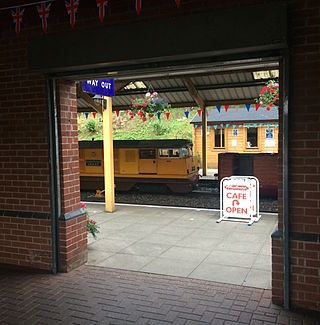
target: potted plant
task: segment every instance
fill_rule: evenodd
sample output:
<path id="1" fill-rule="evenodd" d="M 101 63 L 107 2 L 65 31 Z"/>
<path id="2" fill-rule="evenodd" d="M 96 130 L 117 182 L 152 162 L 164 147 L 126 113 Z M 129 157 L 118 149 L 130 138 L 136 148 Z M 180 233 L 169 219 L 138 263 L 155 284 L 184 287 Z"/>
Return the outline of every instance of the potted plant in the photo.
<path id="1" fill-rule="evenodd" d="M 86 221 L 87 233 L 90 233 L 94 238 L 95 240 L 97 237 L 97 233 L 99 233 L 98 227 L 99 229 L 99 227 L 94 219 L 90 218 L 88 212 L 85 210 L 86 215 L 87 219 Z M 83 202 L 81 202 L 81 208 L 85 209 L 86 208 L 86 204 Z"/>
<path id="2" fill-rule="evenodd" d="M 273 80 L 269 80 L 262 89 L 259 95 L 259 98 L 256 99 L 256 101 L 259 105 L 263 105 L 267 106 L 267 110 L 271 110 L 272 105 L 277 105 L 279 100 L 279 84 L 277 81 Z"/>
<path id="3" fill-rule="evenodd" d="M 145 98 L 141 98 L 131 99 L 132 105 L 131 105 L 133 110 L 138 110 L 138 113 L 143 121 L 146 121 L 146 117 L 148 114 L 149 118 L 151 118 L 156 114 L 159 112 L 161 113 L 170 109 L 171 105 L 169 104 L 165 98 L 161 98 L 157 92 L 153 91 L 151 94 L 151 92 L 147 92 L 144 97 Z"/>

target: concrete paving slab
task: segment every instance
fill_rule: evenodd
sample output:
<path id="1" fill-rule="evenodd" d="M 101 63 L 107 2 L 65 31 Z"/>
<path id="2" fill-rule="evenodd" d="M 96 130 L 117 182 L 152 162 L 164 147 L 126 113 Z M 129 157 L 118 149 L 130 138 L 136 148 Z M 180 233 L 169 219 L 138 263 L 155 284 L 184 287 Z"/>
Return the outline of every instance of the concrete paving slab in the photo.
<path id="1" fill-rule="evenodd" d="M 193 236 L 192 234 L 180 240 L 178 240 L 175 244 L 175 246 L 186 247 L 203 249 L 204 250 L 212 251 L 221 241 L 221 240 L 217 238 L 213 238 Z"/>
<path id="2" fill-rule="evenodd" d="M 210 251 L 197 248 L 173 246 L 170 248 L 161 255 L 161 257 L 168 258 L 173 258 L 171 259 L 190 261 L 199 262 L 199 263 L 205 259 L 210 253 Z"/>
<path id="3" fill-rule="evenodd" d="M 238 252 L 243 252 L 257 254 L 259 253 L 263 245 L 263 241 L 262 243 L 254 243 L 242 241 L 240 242 L 233 241 L 226 239 L 225 241 L 217 245 L 217 249 L 220 250 Z"/>
<path id="4" fill-rule="evenodd" d="M 146 256 L 158 256 L 160 255 L 171 247 L 171 245 L 167 244 L 158 243 L 142 242 L 137 242 L 120 251 L 120 253 L 135 255 Z"/>
<path id="5" fill-rule="evenodd" d="M 250 269 L 246 268 L 229 266 L 219 265 L 215 265 L 207 263 L 202 263 L 188 276 L 191 278 L 195 278 L 205 280 L 215 281 L 219 282 L 235 284 L 242 285 L 245 279 L 250 270 Z"/>
<path id="6" fill-rule="evenodd" d="M 252 266 L 253 269 L 265 270 L 266 271 L 271 271 L 271 255 L 265 255 L 259 254 L 254 262 Z"/>
<path id="7" fill-rule="evenodd" d="M 210 280 L 227 283 L 243 284 L 246 279 L 246 285 L 264 288 L 269 285 L 271 274 L 270 268 L 271 242 L 270 235 L 277 222 L 277 216 L 273 215 L 263 216 L 261 220 L 250 227 L 245 223 L 240 223 L 224 221 L 219 224 L 215 223 L 219 216 L 219 212 L 205 210 L 141 207 L 125 205 L 117 206 L 115 213 L 110 214 L 104 212 L 104 205 L 94 205 L 91 210 L 100 227 L 97 241 L 88 235 L 89 251 L 89 262 L 94 265 L 163 274 Z"/>
<path id="8" fill-rule="evenodd" d="M 90 251 L 94 250 L 106 252 L 112 252 L 116 253 L 132 244 L 132 240 L 125 239 L 119 240 L 115 240 L 110 238 L 104 239 L 106 238 L 102 238 L 92 243 L 88 246 L 89 253 L 90 255 Z"/>
<path id="9" fill-rule="evenodd" d="M 95 251 L 90 251 L 90 253 L 88 255 L 88 260 L 87 264 L 90 265 L 97 265 L 101 262 L 105 260 L 109 257 L 115 254 L 112 252 L 101 252 L 103 251 L 93 250 Z"/>
<path id="10" fill-rule="evenodd" d="M 114 255 L 96 264 L 98 266 L 102 266 L 127 270 L 139 271 L 141 269 L 147 264 L 151 262 L 154 258 L 155 257 L 140 256 L 136 255 L 124 254 L 114 254 Z"/>
<path id="11" fill-rule="evenodd" d="M 200 264 L 196 261 L 186 261 L 168 258 L 165 258 L 161 257 L 154 260 L 142 268 L 140 271 L 161 274 L 186 277 Z"/>
<path id="12" fill-rule="evenodd" d="M 243 283 L 244 286 L 257 287 L 267 289 L 271 288 L 271 273 L 272 272 L 263 270 L 251 269 L 248 273 L 246 278 L 244 282 Z"/>
<path id="13" fill-rule="evenodd" d="M 157 233 L 153 233 L 148 235 L 139 241 L 139 242 L 154 243 L 160 243 L 160 244 L 164 243 L 172 245 L 176 243 L 179 239 L 185 237 L 184 235 L 178 236 L 174 234 L 169 235 L 171 234 Z"/>
<path id="14" fill-rule="evenodd" d="M 256 260 L 258 255 L 254 254 L 245 253 L 237 252 L 224 251 L 214 250 L 205 260 L 203 263 L 207 263 L 217 265 L 234 266 L 234 267 L 238 266 L 240 267 L 251 268 Z"/>

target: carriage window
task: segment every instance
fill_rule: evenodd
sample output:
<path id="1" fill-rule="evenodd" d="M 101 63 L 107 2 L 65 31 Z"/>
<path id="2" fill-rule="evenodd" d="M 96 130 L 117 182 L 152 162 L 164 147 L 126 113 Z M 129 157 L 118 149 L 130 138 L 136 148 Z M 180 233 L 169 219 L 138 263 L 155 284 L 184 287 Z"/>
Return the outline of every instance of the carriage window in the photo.
<path id="1" fill-rule="evenodd" d="M 156 157 L 156 150 L 154 149 L 141 149 L 139 152 L 139 158 L 142 159 L 155 159 Z"/>
<path id="2" fill-rule="evenodd" d="M 180 156 L 179 149 L 159 149 L 159 157 L 162 158 L 169 158 L 178 157 Z"/>

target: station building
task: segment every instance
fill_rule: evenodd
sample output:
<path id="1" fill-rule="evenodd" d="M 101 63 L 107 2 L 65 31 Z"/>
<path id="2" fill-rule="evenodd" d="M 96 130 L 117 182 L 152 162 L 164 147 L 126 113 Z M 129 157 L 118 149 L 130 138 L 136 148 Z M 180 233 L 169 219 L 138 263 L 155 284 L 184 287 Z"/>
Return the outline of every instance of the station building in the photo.
<path id="1" fill-rule="evenodd" d="M 230 108 L 226 112 L 223 108 L 220 112 L 214 108 L 208 113 L 207 122 L 207 168 L 218 169 L 218 155 L 222 153 L 268 153 L 273 154 L 278 153 L 278 136 L 279 130 L 278 125 L 278 108 L 274 107 L 269 111 L 264 107 L 257 110 L 253 109 L 248 111 L 245 106 L 244 107 Z M 191 122 L 193 126 L 193 149 L 195 154 L 199 156 L 202 163 L 202 132 L 201 117 L 197 114 Z"/>

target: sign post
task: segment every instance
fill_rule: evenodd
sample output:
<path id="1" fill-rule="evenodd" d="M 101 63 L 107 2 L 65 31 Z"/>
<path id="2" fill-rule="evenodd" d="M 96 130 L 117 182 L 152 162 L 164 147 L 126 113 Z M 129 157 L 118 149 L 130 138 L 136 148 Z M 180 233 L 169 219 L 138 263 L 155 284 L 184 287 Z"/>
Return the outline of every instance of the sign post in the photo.
<path id="1" fill-rule="evenodd" d="M 217 221 L 217 223 L 226 220 L 248 222 L 248 226 L 249 226 L 258 221 L 262 217 L 259 213 L 259 182 L 257 178 L 252 176 L 232 176 L 223 178 L 220 183 L 220 217 Z"/>
<path id="2" fill-rule="evenodd" d="M 114 180 L 114 170 L 113 147 L 112 119 L 112 98 L 115 94 L 114 79 L 108 79 L 106 80 L 91 80 L 83 81 L 82 85 L 83 91 L 95 94 L 102 95 L 103 101 L 102 100 L 103 123 L 103 139 L 104 161 L 104 173 L 105 195 L 105 212 L 114 212 L 115 208 Z"/>

